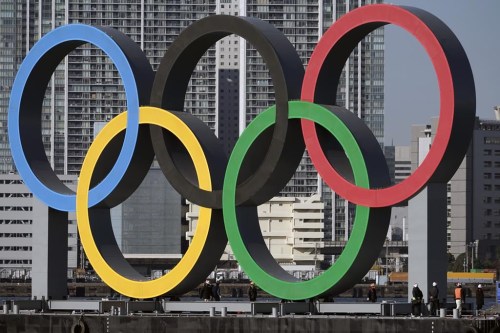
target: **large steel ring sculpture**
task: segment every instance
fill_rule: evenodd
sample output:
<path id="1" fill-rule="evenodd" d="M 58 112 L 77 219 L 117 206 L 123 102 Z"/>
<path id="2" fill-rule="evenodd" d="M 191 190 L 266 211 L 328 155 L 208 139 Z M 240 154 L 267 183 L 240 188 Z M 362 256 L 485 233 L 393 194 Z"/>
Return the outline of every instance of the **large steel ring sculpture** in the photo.
<path id="1" fill-rule="evenodd" d="M 76 210 L 81 241 L 89 260 L 103 281 L 120 293 L 137 298 L 148 298 L 164 294 L 179 295 L 196 287 L 212 270 L 220 258 L 228 239 L 237 259 L 249 277 L 263 289 L 276 297 L 293 300 L 310 298 L 327 293 L 339 293 L 351 287 L 368 271 L 382 248 L 390 218 L 390 206 L 406 200 L 417 194 L 428 182 L 448 182 L 462 160 L 471 137 L 475 113 L 475 91 L 471 69 L 466 55 L 457 38 L 445 24 L 431 14 L 415 8 L 386 5 L 372 5 L 356 9 L 339 19 L 323 36 L 316 47 L 305 72 L 296 51 L 284 35 L 268 23 L 248 17 L 212 16 L 199 20 L 183 31 L 166 52 L 155 75 L 144 54 L 132 40 L 113 29 L 80 25 L 63 26 L 44 36 L 26 57 L 16 77 L 9 107 L 8 128 L 13 157 L 20 174 L 31 191 L 49 206 L 62 211 Z M 335 105 L 335 94 L 343 67 L 352 50 L 369 32 L 387 24 L 394 24 L 405 29 L 421 43 L 429 55 L 437 75 L 441 99 L 437 133 L 427 158 L 411 176 L 400 184 L 391 186 L 386 163 L 378 142 L 363 121 L 344 108 Z M 46 86 L 57 65 L 68 53 L 84 43 L 91 43 L 103 50 L 115 64 L 124 82 L 128 110 L 113 118 L 94 140 L 83 162 L 76 194 L 69 190 L 55 175 L 45 155 L 41 134 L 41 107 Z M 296 170 L 306 146 L 319 173 L 333 190 L 357 205 L 352 233 L 343 252 L 329 269 L 314 279 L 302 281 L 290 275 L 277 264 L 265 244 L 259 226 L 256 206 L 276 196 Z M 228 160 L 212 131 L 196 117 L 182 111 L 188 82 L 197 62 L 212 44 L 230 34 L 238 34 L 256 48 L 268 66 L 275 90 L 276 104 L 256 117 L 242 134 Z M 116 243 L 110 223 L 110 208 L 122 202 L 139 186 L 155 156 L 168 180 L 181 195 L 202 208 L 193 241 L 180 262 L 167 274 L 155 280 L 148 280 L 132 268 L 124 258 Z"/>

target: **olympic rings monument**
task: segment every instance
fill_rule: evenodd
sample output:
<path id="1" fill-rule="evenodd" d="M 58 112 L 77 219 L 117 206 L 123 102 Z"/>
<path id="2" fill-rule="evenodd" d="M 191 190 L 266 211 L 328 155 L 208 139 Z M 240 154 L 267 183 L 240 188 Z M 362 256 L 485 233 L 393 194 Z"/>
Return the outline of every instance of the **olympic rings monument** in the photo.
<path id="1" fill-rule="evenodd" d="M 25 58 L 15 79 L 8 112 L 8 130 L 13 158 L 20 175 L 33 194 L 47 207 L 47 214 L 35 222 L 47 224 L 45 255 L 34 253 L 33 294 L 58 299 L 66 297 L 67 243 L 67 212 L 76 211 L 79 234 L 87 257 L 102 280 L 117 292 L 130 297 L 144 299 L 164 295 L 180 295 L 197 287 L 216 265 L 228 241 L 245 273 L 261 288 L 276 298 L 302 300 L 329 293 L 336 294 L 349 289 L 366 274 L 379 254 L 388 230 L 391 206 L 410 199 L 423 204 L 417 213 L 423 222 L 411 230 L 410 280 L 428 284 L 433 279 L 446 284 L 446 194 L 446 185 L 462 161 L 471 138 L 475 115 L 475 90 L 472 72 L 465 52 L 457 38 L 445 24 L 433 15 L 417 8 L 388 5 L 369 5 L 351 11 L 332 25 L 319 41 L 305 70 L 295 49 L 283 34 L 270 24 L 254 18 L 215 15 L 197 21 L 183 31 L 166 52 L 156 73 L 137 44 L 113 28 L 74 24 L 60 27 L 42 37 Z M 440 95 L 439 125 L 433 144 L 425 160 L 412 175 L 399 184 L 391 185 L 385 158 L 377 141 L 365 123 L 348 110 L 336 105 L 335 94 L 344 64 L 357 43 L 373 30 L 388 24 L 394 24 L 408 31 L 425 48 L 436 72 Z M 127 109 L 109 122 L 92 143 L 82 166 L 76 193 L 67 188 L 52 170 L 43 147 L 41 131 L 41 108 L 46 87 L 55 68 L 68 53 L 84 43 L 91 43 L 105 52 L 113 61 L 121 76 L 127 97 Z M 291 276 L 278 265 L 265 245 L 258 223 L 257 206 L 277 195 L 294 173 L 306 148 L 319 174 L 334 191 L 357 206 L 352 233 L 344 250 L 336 262 L 320 276 L 305 282 Z M 274 84 L 276 103 L 252 121 L 237 142 L 230 156 L 225 155 L 217 137 L 201 120 L 183 111 L 184 99 L 190 76 L 200 58 L 212 44 L 231 33 L 242 37 L 256 48 L 267 65 Z M 178 264 L 167 274 L 155 280 L 146 279 L 129 265 L 118 248 L 111 226 L 110 209 L 122 202 L 136 190 L 156 157 L 167 180 L 182 196 L 201 207 L 199 222 L 191 245 Z M 412 246 L 419 248 L 419 255 L 412 253 Z"/>

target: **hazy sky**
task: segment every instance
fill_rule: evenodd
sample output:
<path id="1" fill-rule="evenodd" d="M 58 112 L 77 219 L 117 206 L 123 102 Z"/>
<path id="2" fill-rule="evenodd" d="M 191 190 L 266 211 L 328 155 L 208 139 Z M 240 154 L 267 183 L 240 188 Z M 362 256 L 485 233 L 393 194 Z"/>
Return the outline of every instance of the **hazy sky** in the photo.
<path id="1" fill-rule="evenodd" d="M 385 57 L 385 142 L 388 144 L 405 145 L 409 143 L 409 125 L 414 124 L 428 124 L 431 116 L 437 116 L 439 112 L 439 95 L 435 73 L 427 55 L 415 38 L 402 29 L 388 24 L 385 31 L 386 50 Z M 459 39 L 469 58 L 473 72 L 476 89 L 476 114 L 480 117 L 486 119 L 494 119 L 493 107 L 500 104 L 500 0 L 394 0 L 387 2 L 421 8 L 433 14 L 447 24 Z"/>

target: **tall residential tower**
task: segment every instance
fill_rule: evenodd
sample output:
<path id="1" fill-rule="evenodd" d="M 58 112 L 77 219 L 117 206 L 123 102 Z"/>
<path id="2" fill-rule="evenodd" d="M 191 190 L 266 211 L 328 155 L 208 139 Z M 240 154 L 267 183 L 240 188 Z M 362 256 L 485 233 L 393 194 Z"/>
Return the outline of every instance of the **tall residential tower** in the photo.
<path id="1" fill-rule="evenodd" d="M 336 102 L 359 116 L 370 127 L 382 147 L 384 128 L 384 29 L 378 29 L 366 37 L 351 54 L 345 65 L 337 91 L 331 91 L 337 94 Z M 341 16 L 360 6 L 383 2 L 379 0 L 346 0 L 336 1 L 298 0 L 281 2 L 273 1 L 248 0 L 239 2 L 245 9 L 245 15 L 259 18 L 268 21 L 284 33 L 295 47 L 306 67 L 310 57 L 318 41 L 326 30 Z M 325 204 L 325 240 L 346 241 L 349 236 L 355 208 L 339 197 L 321 182 L 311 161 L 306 152 L 295 175 L 279 195 L 286 196 L 309 196 L 315 193 L 320 193 Z M 247 43 L 242 45 L 246 49 L 240 53 L 246 55 L 244 69 L 240 74 L 245 82 L 246 95 L 245 106 L 241 106 L 240 118 L 244 116 L 243 126 L 247 124 L 259 113 L 267 107 L 274 105 L 274 89 L 265 65 L 255 49 Z"/>
<path id="2" fill-rule="evenodd" d="M 7 107 L 14 77 L 29 49 L 45 34 L 61 25 L 75 23 L 113 27 L 125 33 L 140 45 L 155 70 L 165 51 L 182 30 L 198 19 L 215 13 L 216 2 L 196 0 L 185 3 L 172 0 L 159 1 L 153 0 L 118 0 L 111 2 L 79 0 L 55 0 L 50 2 L 35 0 L 25 2 L 6 0 L 1 3 L 0 39 L 3 43 L 0 60 L 0 156 L 0 171 L 7 172 L 13 170 L 6 130 Z M 94 135 L 93 130 L 94 122 L 108 121 L 115 115 L 126 109 L 125 94 L 120 77 L 108 56 L 92 45 L 87 44 L 76 49 L 61 63 L 48 86 L 43 108 L 42 122 L 43 140 L 48 158 L 58 174 L 77 174 Z M 216 126 L 216 101 L 215 50 L 213 46 L 201 60 L 193 73 L 185 104 L 186 110 L 198 116 L 214 130 Z"/>
<path id="3" fill-rule="evenodd" d="M 24 57 L 35 42 L 48 32 L 63 24 L 79 23 L 114 27 L 131 37 L 142 48 L 155 70 L 169 46 L 182 30 L 198 19 L 214 14 L 245 15 L 266 20 L 283 32 L 294 46 L 306 67 L 317 42 L 323 34 L 338 18 L 360 6 L 382 2 L 382 0 L 291 0 L 284 1 L 268 0 L 192 0 L 188 1 L 168 0 L 117 0 L 110 2 L 99 0 L 54 0 L 49 2 L 38 0 L 23 1 L 6 0 L 1 2 L 0 40 L 2 44 L 0 60 L 0 172 L 15 170 L 12 164 L 6 129 L 7 108 L 13 79 Z M 72 52 L 59 66 L 48 86 L 42 114 L 43 140 L 49 160 L 58 174 L 78 174 L 86 152 L 94 136 L 94 122 L 105 122 L 126 108 L 125 95 L 120 77 L 108 57 L 92 45 L 85 45 Z M 252 46 L 238 38 L 229 36 L 206 52 L 192 75 L 185 102 L 185 110 L 198 116 L 223 140 L 228 152 L 231 148 L 237 136 L 256 115 L 275 103 L 274 88 L 265 64 Z M 384 117 L 384 30 L 378 29 L 362 40 L 347 61 L 337 90 L 331 93 L 337 95 L 337 103 L 353 112 L 366 122 L 382 146 Z M 354 208 L 339 197 L 321 182 L 307 154 L 295 174 L 279 196 L 310 196 L 319 192 L 325 203 L 325 240 L 346 241 L 349 235 Z M 239 124 L 238 134 L 235 131 L 235 123 Z"/>

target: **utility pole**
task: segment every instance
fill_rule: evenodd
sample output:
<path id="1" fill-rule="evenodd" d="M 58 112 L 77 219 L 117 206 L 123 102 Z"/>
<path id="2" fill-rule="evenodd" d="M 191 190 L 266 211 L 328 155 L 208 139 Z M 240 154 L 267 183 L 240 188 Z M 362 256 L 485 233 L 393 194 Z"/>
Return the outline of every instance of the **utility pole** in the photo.
<path id="1" fill-rule="evenodd" d="M 475 244 L 476 243 L 472 242 L 468 245 L 471 247 L 471 266 L 473 270 L 474 268 L 474 258 L 475 260 L 474 249 Z"/>
<path id="2" fill-rule="evenodd" d="M 471 249 L 471 266 L 473 270 L 474 268 L 474 248 L 472 244 Z"/>
<path id="3" fill-rule="evenodd" d="M 385 273 L 387 280 L 388 278 L 388 252 L 389 240 L 390 239 L 386 238 L 386 258 L 385 262 L 386 266 L 385 272 L 386 274 Z"/>
<path id="4" fill-rule="evenodd" d="M 465 252 L 465 267 L 464 272 L 470 271 L 469 270 L 468 255 L 468 246 L 466 243 Z"/>

